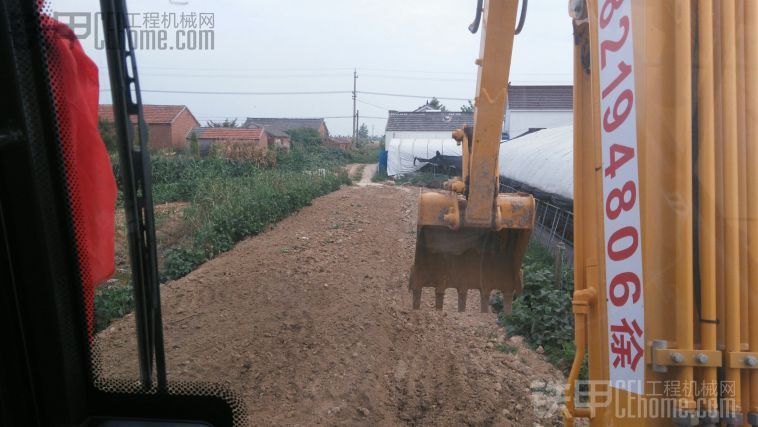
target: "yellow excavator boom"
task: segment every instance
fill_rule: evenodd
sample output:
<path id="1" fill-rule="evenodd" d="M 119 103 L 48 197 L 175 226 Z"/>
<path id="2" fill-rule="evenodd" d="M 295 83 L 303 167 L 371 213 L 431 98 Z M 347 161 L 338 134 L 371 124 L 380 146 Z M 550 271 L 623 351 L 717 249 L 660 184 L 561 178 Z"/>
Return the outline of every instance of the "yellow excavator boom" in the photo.
<path id="1" fill-rule="evenodd" d="M 488 0 L 483 2 L 481 13 L 483 17 L 478 72 L 477 94 L 475 100 L 474 126 L 454 131 L 452 136 L 462 144 L 463 158 L 463 175 L 447 184 L 448 192 L 425 192 L 420 195 L 417 225 L 417 243 L 414 263 L 410 277 L 414 309 L 420 306 L 422 287 L 435 287 L 436 308 L 442 308 L 445 290 L 450 288 L 458 289 L 458 310 L 465 310 L 468 289 L 480 290 L 481 311 L 488 311 L 490 293 L 494 290 L 502 291 L 504 311 L 509 312 L 513 296 L 522 289 L 521 265 L 534 222 L 535 204 L 532 196 L 525 194 L 499 194 L 499 174 L 498 159 L 505 106 L 507 101 L 509 73 L 518 5 L 518 0 Z"/>

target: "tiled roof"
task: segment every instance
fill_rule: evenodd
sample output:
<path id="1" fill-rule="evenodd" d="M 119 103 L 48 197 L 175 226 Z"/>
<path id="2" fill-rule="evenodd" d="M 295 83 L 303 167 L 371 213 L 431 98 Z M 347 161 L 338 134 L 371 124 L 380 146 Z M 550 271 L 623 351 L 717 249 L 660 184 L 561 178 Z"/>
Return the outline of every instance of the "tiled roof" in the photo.
<path id="1" fill-rule="evenodd" d="M 511 85 L 509 88 L 508 103 L 511 110 L 572 110 L 573 106 L 573 87 L 570 85 Z"/>
<path id="2" fill-rule="evenodd" d="M 189 134 L 190 136 L 193 132 L 198 139 L 229 140 L 260 140 L 263 129 L 259 128 L 248 129 L 242 128 L 221 128 L 201 127 L 199 128 L 194 128 Z"/>
<path id="3" fill-rule="evenodd" d="M 146 124 L 171 124 L 181 112 L 187 108 L 185 105 L 161 105 L 143 104 L 143 113 Z M 99 117 L 104 120 L 110 122 L 114 122 L 113 113 L 113 106 L 109 104 L 101 104 L 99 107 Z M 131 122 L 137 122 L 134 117 Z"/>
<path id="4" fill-rule="evenodd" d="M 289 135 L 285 132 L 281 130 L 267 126 L 262 128 L 266 131 L 266 133 L 270 134 L 271 136 L 283 138 L 289 138 Z"/>
<path id="5" fill-rule="evenodd" d="M 388 131 L 452 131 L 459 128 L 462 128 L 464 124 L 473 125 L 473 113 L 429 111 L 423 112 L 406 112 L 390 111 L 386 129 Z"/>
<path id="6" fill-rule="evenodd" d="M 352 143 L 352 139 L 351 137 L 341 136 L 333 136 L 331 137 L 330 138 L 331 142 L 337 144 L 350 144 Z"/>
<path id="7" fill-rule="evenodd" d="M 305 128 L 310 129 L 319 130 L 325 119 L 319 118 L 247 118 L 242 127 L 247 128 L 264 127 L 270 130 L 284 132 L 289 130 Z"/>

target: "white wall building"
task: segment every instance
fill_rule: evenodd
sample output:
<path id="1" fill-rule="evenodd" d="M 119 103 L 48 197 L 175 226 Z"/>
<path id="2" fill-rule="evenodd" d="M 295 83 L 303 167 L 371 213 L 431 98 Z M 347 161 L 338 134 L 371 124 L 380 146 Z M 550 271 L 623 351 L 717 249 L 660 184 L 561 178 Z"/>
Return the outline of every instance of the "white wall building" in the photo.
<path id="1" fill-rule="evenodd" d="M 394 139 L 405 140 L 416 139 L 431 140 L 448 140 L 453 141 L 452 136 L 452 131 L 461 128 L 465 125 L 473 126 L 473 113 L 453 112 L 445 112 L 436 110 L 428 111 L 402 112 L 391 110 L 390 109 L 385 134 L 385 147 Z"/>
<path id="2" fill-rule="evenodd" d="M 568 126 L 573 124 L 573 87 L 569 85 L 509 85 L 508 104 L 505 115 L 503 134 L 508 138 L 514 138 L 531 130 Z"/>

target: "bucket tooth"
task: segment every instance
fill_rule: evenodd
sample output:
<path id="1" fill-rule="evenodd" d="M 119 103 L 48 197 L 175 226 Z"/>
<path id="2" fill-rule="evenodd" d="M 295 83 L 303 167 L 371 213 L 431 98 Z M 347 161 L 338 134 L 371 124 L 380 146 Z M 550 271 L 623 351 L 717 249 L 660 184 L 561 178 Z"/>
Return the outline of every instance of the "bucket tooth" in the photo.
<path id="1" fill-rule="evenodd" d="M 467 296 L 467 289 L 463 289 L 459 288 L 457 289 L 458 299 L 458 311 L 461 312 L 465 312 L 466 308 Z"/>
<path id="2" fill-rule="evenodd" d="M 422 289 L 420 288 L 411 288 L 413 309 L 418 309 L 420 308 Z"/>
<path id="3" fill-rule="evenodd" d="M 489 302 L 490 296 L 490 292 L 492 291 L 488 291 L 482 290 L 480 293 L 480 305 L 481 311 L 482 313 L 486 313 L 490 312 Z"/>
<path id="4" fill-rule="evenodd" d="M 435 308 L 440 311 L 443 307 L 444 301 L 444 297 L 445 289 L 443 288 L 435 288 Z"/>
<path id="5" fill-rule="evenodd" d="M 511 314 L 514 295 L 511 293 L 502 293 L 502 310 L 505 315 Z"/>

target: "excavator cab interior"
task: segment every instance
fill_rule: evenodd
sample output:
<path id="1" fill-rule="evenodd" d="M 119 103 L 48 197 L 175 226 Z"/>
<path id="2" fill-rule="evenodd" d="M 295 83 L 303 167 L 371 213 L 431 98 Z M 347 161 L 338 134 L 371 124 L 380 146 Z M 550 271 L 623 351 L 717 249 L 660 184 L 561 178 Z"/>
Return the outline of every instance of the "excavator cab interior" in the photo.
<path id="1" fill-rule="evenodd" d="M 78 157 L 80 165 L 71 162 L 73 155 L 64 148 L 77 138 L 86 138 L 81 121 L 64 122 L 83 104 L 65 106 L 60 101 L 60 92 L 74 103 L 87 99 L 75 87 L 86 94 L 87 86 L 74 84 L 79 77 L 71 72 L 77 55 L 54 57 L 54 43 L 69 43 L 66 32 L 45 18 L 42 2 L 14 1 L 0 2 L 0 84 L 3 95 L 0 100 L 0 259 L 0 426 L 69 426 L 190 427 L 239 425 L 241 417 L 223 386 L 199 384 L 166 384 L 160 314 L 155 278 L 150 267 L 150 243 L 146 238 L 152 219 L 152 202 L 150 198 L 149 166 L 141 163 L 145 149 L 132 128 L 122 127 L 120 142 L 130 184 L 126 185 L 134 203 L 131 211 L 134 267 L 139 278 L 138 310 L 144 321 L 139 321 L 141 380 L 126 383 L 98 383 L 93 358 L 91 293 L 86 292 L 87 275 L 96 270 L 81 251 L 82 210 L 71 203 L 87 198 L 73 192 L 83 189 L 69 179 L 78 166 L 91 165 L 86 155 Z M 136 100 L 130 97 L 128 85 L 140 92 L 132 62 L 124 62 L 131 52 L 123 1 L 102 1 L 102 13 L 112 18 L 107 36 L 114 81 L 121 88 L 120 123 L 140 114 Z M 72 67 L 68 72 L 50 64 Z"/>

